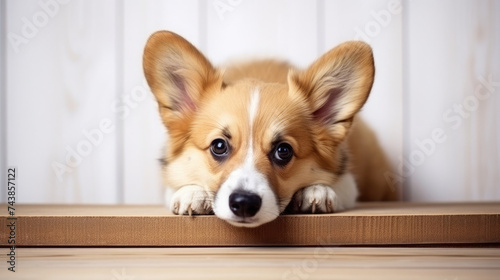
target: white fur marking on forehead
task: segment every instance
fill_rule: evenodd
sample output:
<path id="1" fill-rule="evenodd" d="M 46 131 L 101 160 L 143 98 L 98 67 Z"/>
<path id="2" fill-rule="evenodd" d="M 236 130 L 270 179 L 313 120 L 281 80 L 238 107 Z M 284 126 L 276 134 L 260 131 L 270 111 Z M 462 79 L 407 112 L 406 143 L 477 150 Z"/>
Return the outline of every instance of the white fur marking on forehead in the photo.
<path id="1" fill-rule="evenodd" d="M 257 113 L 259 102 L 260 96 L 259 89 L 257 88 L 251 93 L 250 97 L 249 114 L 250 127 L 252 130 L 253 126 L 253 123 Z M 251 130 L 250 133 L 252 132 Z"/>
<path id="2" fill-rule="evenodd" d="M 253 159 L 253 124 L 256 117 L 260 97 L 258 87 L 251 92 L 250 98 L 249 111 L 248 110 L 249 116 L 249 121 L 250 125 L 249 128 L 250 130 L 248 144 L 248 148 L 247 155 L 245 159 L 244 165 L 248 167 L 251 166 L 253 167 L 254 160 Z"/>

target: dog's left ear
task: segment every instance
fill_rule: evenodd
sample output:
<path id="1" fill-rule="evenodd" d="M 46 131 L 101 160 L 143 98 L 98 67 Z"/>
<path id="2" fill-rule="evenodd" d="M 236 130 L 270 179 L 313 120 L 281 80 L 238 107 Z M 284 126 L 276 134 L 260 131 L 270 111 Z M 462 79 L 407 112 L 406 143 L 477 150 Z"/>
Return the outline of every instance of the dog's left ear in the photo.
<path id="1" fill-rule="evenodd" d="M 345 137 L 355 115 L 365 103 L 369 95 L 373 83 L 374 73 L 374 62 L 371 47 L 362 42 L 353 41 L 344 43 L 329 51 L 313 63 L 308 69 L 301 73 L 289 72 L 288 79 L 290 94 L 294 95 L 298 94 L 309 102 L 314 120 L 328 127 L 330 132 L 334 135 L 337 141 L 342 141 Z"/>

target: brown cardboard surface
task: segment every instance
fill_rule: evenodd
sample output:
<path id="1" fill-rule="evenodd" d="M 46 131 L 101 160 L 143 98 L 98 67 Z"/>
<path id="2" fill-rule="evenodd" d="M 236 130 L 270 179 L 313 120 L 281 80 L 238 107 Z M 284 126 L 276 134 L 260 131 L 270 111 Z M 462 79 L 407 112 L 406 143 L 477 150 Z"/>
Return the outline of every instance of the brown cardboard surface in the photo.
<path id="1" fill-rule="evenodd" d="M 1 205 L 5 212 L 0 214 L 0 224 L 5 225 L 15 221 L 15 238 L 17 246 L 316 246 L 339 245 L 390 245 L 500 243 L 500 202 L 482 203 L 456 203 L 426 204 L 404 203 L 361 203 L 354 209 L 340 213 L 317 215 L 285 215 L 272 222 L 253 229 L 235 227 L 213 216 L 176 216 L 171 214 L 162 206 L 104 206 L 82 205 L 16 205 L 16 216 L 10 217 L 7 212 L 7 205 Z M 3 225 L 0 229 L 0 246 L 7 246 L 11 232 L 9 227 Z"/>

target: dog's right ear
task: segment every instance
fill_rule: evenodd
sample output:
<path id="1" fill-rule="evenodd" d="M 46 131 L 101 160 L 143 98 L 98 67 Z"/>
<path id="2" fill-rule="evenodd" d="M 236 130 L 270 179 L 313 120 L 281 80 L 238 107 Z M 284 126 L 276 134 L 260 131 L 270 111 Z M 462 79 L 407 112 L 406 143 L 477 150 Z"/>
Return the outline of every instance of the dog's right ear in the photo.
<path id="1" fill-rule="evenodd" d="M 177 133 L 181 134 L 186 132 L 176 130 L 181 130 L 186 129 L 186 125 L 196 111 L 200 101 L 204 95 L 211 91 L 215 87 L 222 87 L 222 76 L 198 50 L 186 40 L 180 36 L 172 32 L 166 31 L 158 31 L 150 36 L 145 47 L 143 58 L 143 64 L 145 76 L 148 83 L 159 104 L 160 114 L 163 121 L 171 133 Z"/>

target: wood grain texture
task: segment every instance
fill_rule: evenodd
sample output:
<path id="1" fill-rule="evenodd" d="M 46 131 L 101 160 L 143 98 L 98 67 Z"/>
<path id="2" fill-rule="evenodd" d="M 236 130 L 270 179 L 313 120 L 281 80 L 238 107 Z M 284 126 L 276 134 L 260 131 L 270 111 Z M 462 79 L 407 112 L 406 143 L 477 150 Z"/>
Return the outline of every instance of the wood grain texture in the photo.
<path id="1" fill-rule="evenodd" d="M 272 222 L 256 228 L 237 228 L 214 216 L 180 216 L 172 215 L 162 206 L 71 206 L 17 205 L 16 210 L 17 223 L 16 242 L 17 246 L 219 246 L 308 246 L 355 245 L 446 244 L 500 243 L 500 203 L 450 204 L 364 203 L 360 203 L 357 208 L 336 214 L 314 215 L 285 215 Z M 0 228 L 0 245 L 6 245 L 10 231 L 8 227 Z M 0 215 L 0 224 L 7 224 L 8 215 Z"/>
<path id="2" fill-rule="evenodd" d="M 405 109 L 408 113 L 406 143 L 406 150 L 404 155 L 406 187 L 409 199 L 415 201 L 440 201 L 485 200 L 499 197 L 500 165 L 500 115 L 498 111 L 500 104 L 499 92 L 500 66 L 494 61 L 500 61 L 500 21 L 497 15 L 500 14 L 500 3 L 496 1 L 457 2 L 453 1 L 408 1 L 405 55 L 407 63 L 405 68 L 407 80 L 405 98 L 407 98 Z M 431 139 L 435 130 L 442 131 L 444 142 L 437 142 Z M 482 81 L 493 81 L 488 87 Z"/>
<path id="3" fill-rule="evenodd" d="M 0 266 L 0 279 L 106 279 L 121 280 L 144 279 L 385 279 L 434 279 L 438 280 L 471 279 L 477 280 L 488 279 L 497 279 L 500 272 L 500 250 L 488 248 L 339 248 L 331 247 L 299 248 L 290 248 L 112 248 L 17 248 L 18 264 L 16 273 L 7 272 L 5 261 Z"/>
<path id="4" fill-rule="evenodd" d="M 5 174 L 7 160 L 6 153 L 7 153 L 6 146 L 6 138 L 7 133 L 6 120 L 7 116 L 6 111 L 7 106 L 6 101 L 6 64 L 6 50 L 7 44 L 5 44 L 6 28 L 6 16 L 5 1 L 0 1 L 0 33 L 2 37 L 2 42 L 0 45 L 0 171 L 0 182 L 2 182 L 0 185 L 0 202 L 7 203 L 7 191 L 6 184 L 3 183 L 7 178 Z"/>
<path id="5" fill-rule="evenodd" d="M 218 65 L 235 61 L 257 58 L 271 58 L 287 60 L 297 66 L 305 68 L 321 55 L 317 53 L 317 31 L 318 27 L 316 1 L 304 2 L 297 0 L 290 1 L 282 0 L 269 2 L 264 0 L 256 1 L 212 1 L 207 7 L 207 45 L 206 54 L 213 63 Z M 228 3 L 228 8 L 221 10 L 217 3 Z"/>
<path id="6" fill-rule="evenodd" d="M 110 106 L 115 97 L 115 56 L 116 44 L 115 39 L 114 2 L 70 1 L 66 4 L 59 4 L 58 9 L 52 8 L 51 16 L 46 12 L 39 1 L 7 1 L 7 31 L 25 37 L 26 42 L 16 48 L 9 42 L 7 50 L 7 134 L 7 164 L 17 166 L 20 172 L 18 183 L 24 187 L 18 189 L 18 200 L 30 203 L 56 202 L 65 203 L 116 203 L 116 135 L 112 132 L 98 132 L 101 123 L 105 118 L 114 125 L 116 120 Z"/>

